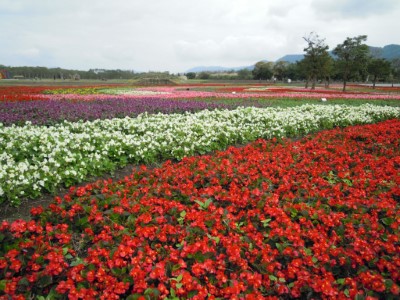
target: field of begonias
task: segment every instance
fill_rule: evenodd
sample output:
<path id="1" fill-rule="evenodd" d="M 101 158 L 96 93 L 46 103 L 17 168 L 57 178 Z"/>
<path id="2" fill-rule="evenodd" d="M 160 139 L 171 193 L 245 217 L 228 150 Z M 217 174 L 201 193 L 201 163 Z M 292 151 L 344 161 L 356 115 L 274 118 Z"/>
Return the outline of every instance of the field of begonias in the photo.
<path id="1" fill-rule="evenodd" d="M 55 86 L 0 86 L 0 209 L 17 207 L 51 193 L 55 198 L 49 205 L 33 207 L 30 219 L 3 220 L 0 226 L 0 299 L 390 299 L 397 299 L 400 295 L 400 95 L 396 88 L 373 91 L 358 85 L 354 91 L 342 93 L 333 88 L 310 91 L 295 87 L 282 87 L 257 84 L 248 86 L 202 85 L 158 87 L 102 86 L 59 87 Z M 118 170 L 127 165 L 135 166 L 130 175 L 81 184 L 91 178 Z M 68 194 L 56 194 L 60 186 L 69 188 Z M 326 103 L 317 102 L 321 98 L 328 98 Z M 297 104 L 279 106 L 284 102 Z"/>

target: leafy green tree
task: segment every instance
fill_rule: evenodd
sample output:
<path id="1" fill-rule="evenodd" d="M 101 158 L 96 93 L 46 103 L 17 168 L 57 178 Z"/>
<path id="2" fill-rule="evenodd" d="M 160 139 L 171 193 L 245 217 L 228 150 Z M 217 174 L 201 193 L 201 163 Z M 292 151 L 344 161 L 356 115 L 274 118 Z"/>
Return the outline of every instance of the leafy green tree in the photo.
<path id="1" fill-rule="evenodd" d="M 195 79 L 196 77 L 196 73 L 194 72 L 189 72 L 185 74 L 188 79 Z"/>
<path id="2" fill-rule="evenodd" d="M 400 80 L 400 58 L 396 58 L 391 61 L 391 72 L 390 76 L 393 88 L 394 84 L 395 79 Z"/>
<path id="3" fill-rule="evenodd" d="M 373 89 L 375 89 L 376 82 L 378 78 L 383 77 L 389 76 L 389 75 L 391 71 L 391 66 L 390 62 L 383 59 L 377 58 L 373 58 L 369 61 L 368 66 L 368 73 L 373 76 Z"/>
<path id="4" fill-rule="evenodd" d="M 325 81 L 325 88 L 328 88 L 330 84 L 330 81 L 332 76 L 335 72 L 335 65 L 334 60 L 331 55 L 327 52 L 323 54 L 321 58 L 321 75 L 320 73 L 321 78 Z"/>
<path id="5" fill-rule="evenodd" d="M 272 63 L 263 61 L 260 61 L 256 63 L 252 72 L 253 76 L 254 79 L 259 80 L 266 80 L 270 79 L 273 75 L 272 67 Z"/>
<path id="6" fill-rule="evenodd" d="M 294 63 L 290 63 L 287 67 L 285 72 L 285 76 L 288 78 L 290 78 L 292 80 L 300 80 L 304 78 L 304 77 L 300 68 L 298 62 Z"/>
<path id="7" fill-rule="evenodd" d="M 289 62 L 285 61 L 279 61 L 275 63 L 273 67 L 273 73 L 276 78 L 283 81 L 286 76 L 286 72 L 289 64 Z"/>
<path id="8" fill-rule="evenodd" d="M 338 70 L 341 75 L 343 82 L 343 91 L 345 91 L 348 80 L 355 78 L 361 74 L 366 71 L 368 61 L 369 57 L 369 49 L 367 45 L 362 42 L 366 42 L 367 36 L 365 35 L 359 35 L 361 36 L 350 38 L 348 37 L 343 43 L 337 45 L 333 52 L 337 57 L 337 66 Z"/>
<path id="9" fill-rule="evenodd" d="M 249 80 L 253 78 L 252 71 L 251 71 L 248 69 L 240 69 L 239 71 L 238 69 L 237 75 L 237 79 L 245 80 Z"/>
<path id="10" fill-rule="evenodd" d="M 204 72 L 200 72 L 197 77 L 200 79 L 204 79 L 202 80 L 208 79 L 212 76 L 211 75 L 209 72 L 202 71 Z"/>
<path id="11" fill-rule="evenodd" d="M 325 81 L 326 88 L 329 84 L 330 74 L 332 70 L 333 61 L 328 52 L 329 47 L 325 43 L 325 39 L 320 38 L 316 33 L 312 32 L 307 36 L 302 38 L 307 42 L 307 47 L 303 49 L 306 53 L 302 62 L 303 69 L 307 79 L 305 88 L 307 88 L 310 80 L 312 84 L 311 89 L 315 89 L 315 86 L 318 78 L 326 80 Z"/>

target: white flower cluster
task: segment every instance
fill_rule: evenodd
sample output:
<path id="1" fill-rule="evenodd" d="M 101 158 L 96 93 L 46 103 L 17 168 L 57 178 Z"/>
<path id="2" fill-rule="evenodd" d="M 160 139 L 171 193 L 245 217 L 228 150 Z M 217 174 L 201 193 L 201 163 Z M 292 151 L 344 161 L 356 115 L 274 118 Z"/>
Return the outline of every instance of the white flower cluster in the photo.
<path id="1" fill-rule="evenodd" d="M 60 183 L 68 186 L 94 175 L 98 175 L 129 163 L 148 163 L 166 159 L 181 159 L 185 156 L 205 153 L 239 143 L 245 143 L 261 138 L 267 138 L 303 135 L 317 130 L 349 125 L 371 123 L 387 119 L 400 117 L 400 108 L 375 106 L 368 104 L 357 107 L 340 105 L 325 106 L 319 105 L 306 105 L 289 108 L 238 108 L 234 110 L 205 110 L 197 113 L 149 115 L 145 113 L 133 118 L 72 122 L 65 122 L 51 127 L 35 126 L 29 123 L 22 127 L 18 126 L 5 127 L 0 123 L 0 196 L 0 202 L 8 201 L 17 206 L 21 197 L 37 197 L 45 190 L 52 192 Z"/>
<path id="2" fill-rule="evenodd" d="M 169 94 L 171 93 L 165 92 L 154 91 L 131 89 L 133 88 L 116 88 L 112 89 L 111 88 L 107 89 L 102 89 L 101 92 L 105 94 L 120 95 L 134 95 L 147 96 L 162 95 Z"/>

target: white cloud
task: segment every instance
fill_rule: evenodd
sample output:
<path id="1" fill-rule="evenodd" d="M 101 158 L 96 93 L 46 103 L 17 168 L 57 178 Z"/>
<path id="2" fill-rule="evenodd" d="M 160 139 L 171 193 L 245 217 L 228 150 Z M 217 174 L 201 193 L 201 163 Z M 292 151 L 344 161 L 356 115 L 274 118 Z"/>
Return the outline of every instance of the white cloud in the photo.
<path id="1" fill-rule="evenodd" d="M 52 67 L 56 66 L 80 69 L 97 68 L 121 68 L 138 70 L 183 71 L 198 65 L 217 65 L 232 67 L 253 64 L 261 59 L 275 60 L 286 54 L 301 53 L 305 45 L 302 37 L 313 31 L 317 32 L 332 48 L 349 36 L 364 34 L 368 35 L 368 44 L 379 46 L 399 42 L 400 36 L 395 32 L 400 14 L 400 1 L 396 0 L 373 1 L 369 0 L 287 0 L 275 1 L 253 0 L 184 0 L 116 0 L 112 1 L 100 0 L 95 1 L 83 0 L 56 1 L 46 0 L 0 0 L 0 27 L 8 29 L 0 31 L 0 39 L 2 43 L 0 50 L 0 64 L 10 65 L 35 64 Z"/>
<path id="2" fill-rule="evenodd" d="M 38 57 L 40 54 L 40 50 L 36 48 L 29 48 L 27 49 L 22 49 L 18 51 L 17 50 L 17 54 L 22 56 L 25 57 L 31 58 L 32 57 Z"/>
<path id="3" fill-rule="evenodd" d="M 394 9 L 399 9 L 400 3 L 398 0 L 381 0 L 377 1 L 367 0 L 334 0 L 336 1 L 328 0 L 313 0 L 312 5 L 317 12 L 320 16 L 324 16 L 340 18 L 361 18 L 373 15 L 383 15 L 386 13 L 390 13 Z"/>

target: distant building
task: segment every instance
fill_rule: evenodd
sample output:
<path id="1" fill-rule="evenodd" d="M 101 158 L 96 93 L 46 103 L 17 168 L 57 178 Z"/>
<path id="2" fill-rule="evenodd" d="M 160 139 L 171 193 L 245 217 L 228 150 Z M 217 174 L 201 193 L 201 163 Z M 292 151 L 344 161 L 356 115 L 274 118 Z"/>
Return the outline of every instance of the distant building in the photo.
<path id="1" fill-rule="evenodd" d="M 0 80 L 3 79 L 9 79 L 10 77 L 10 73 L 6 70 L 0 70 Z"/>

